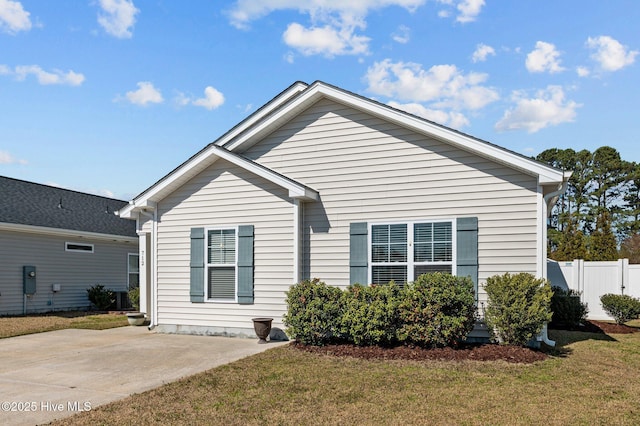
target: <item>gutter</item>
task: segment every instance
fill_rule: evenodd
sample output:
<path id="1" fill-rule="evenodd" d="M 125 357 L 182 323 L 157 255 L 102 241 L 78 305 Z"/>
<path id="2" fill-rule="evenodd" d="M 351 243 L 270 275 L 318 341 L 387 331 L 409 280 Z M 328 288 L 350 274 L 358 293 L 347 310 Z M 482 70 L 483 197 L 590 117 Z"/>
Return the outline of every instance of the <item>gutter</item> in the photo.
<path id="1" fill-rule="evenodd" d="M 573 173 L 569 171 L 565 171 L 563 174 L 563 181 L 557 190 L 545 195 L 544 200 L 547 206 L 547 214 L 548 216 L 553 206 L 557 201 L 558 197 L 566 191 L 568 184 L 569 179 Z"/>

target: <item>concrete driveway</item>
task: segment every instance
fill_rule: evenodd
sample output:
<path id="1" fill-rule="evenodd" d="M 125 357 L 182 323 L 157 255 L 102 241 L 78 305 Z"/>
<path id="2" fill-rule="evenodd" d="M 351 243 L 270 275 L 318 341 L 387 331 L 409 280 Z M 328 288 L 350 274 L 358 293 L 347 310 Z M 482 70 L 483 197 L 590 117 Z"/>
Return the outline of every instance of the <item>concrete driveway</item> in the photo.
<path id="1" fill-rule="evenodd" d="M 166 383 L 240 359 L 286 343 L 282 342 L 270 342 L 266 344 L 257 344 L 257 339 L 252 339 L 166 334 L 155 333 L 144 327 L 124 327 L 99 331 L 70 329 L 10 338 L 0 340 L 0 425 L 34 425 L 73 415 L 78 411 L 91 409 L 103 404 L 154 388 Z"/>

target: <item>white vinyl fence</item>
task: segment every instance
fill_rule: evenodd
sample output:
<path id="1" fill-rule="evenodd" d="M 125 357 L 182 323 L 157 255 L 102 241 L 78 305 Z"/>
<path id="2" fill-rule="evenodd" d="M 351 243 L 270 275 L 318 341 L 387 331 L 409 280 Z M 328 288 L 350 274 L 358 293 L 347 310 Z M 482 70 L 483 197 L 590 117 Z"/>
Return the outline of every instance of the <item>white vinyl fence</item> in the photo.
<path id="1" fill-rule="evenodd" d="M 581 298 L 588 306 L 588 318 L 595 320 L 611 320 L 612 318 L 605 313 L 600 302 L 600 296 L 607 293 L 620 294 L 626 294 L 640 299 L 640 265 L 629 265 L 628 259 L 621 259 L 617 261 L 589 262 L 582 260 L 575 260 L 571 262 L 559 262 L 547 260 L 548 272 L 547 276 L 552 285 L 565 289 L 571 289 L 581 292 Z"/>

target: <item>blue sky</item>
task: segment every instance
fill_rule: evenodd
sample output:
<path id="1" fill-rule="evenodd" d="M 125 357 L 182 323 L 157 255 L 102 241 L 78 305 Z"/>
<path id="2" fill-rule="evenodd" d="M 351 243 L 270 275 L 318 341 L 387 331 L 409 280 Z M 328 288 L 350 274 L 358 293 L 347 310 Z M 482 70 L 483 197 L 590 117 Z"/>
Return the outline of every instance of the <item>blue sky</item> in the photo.
<path id="1" fill-rule="evenodd" d="M 124 199 L 137 195 L 296 81 L 320 80 L 408 111 L 529 156 L 553 147 L 594 150 L 603 145 L 615 146 L 625 160 L 640 162 L 638 138 L 640 77 L 640 2 L 633 0 L 357 0 L 242 0 L 238 1 L 110 0 L 0 0 L 0 175 Z"/>

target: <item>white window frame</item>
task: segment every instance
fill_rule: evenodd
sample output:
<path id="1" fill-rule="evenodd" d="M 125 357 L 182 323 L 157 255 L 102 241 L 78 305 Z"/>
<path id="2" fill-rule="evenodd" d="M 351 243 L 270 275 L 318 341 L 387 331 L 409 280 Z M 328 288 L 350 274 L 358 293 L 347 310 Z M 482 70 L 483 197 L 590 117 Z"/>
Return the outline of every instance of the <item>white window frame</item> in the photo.
<path id="1" fill-rule="evenodd" d="M 94 244 L 81 243 L 73 242 L 65 242 L 65 251 L 67 252 L 80 253 L 93 254 L 94 252 Z M 74 246 L 78 246 L 89 247 L 90 249 L 91 250 L 86 250 L 69 248 L 72 244 Z"/>
<path id="2" fill-rule="evenodd" d="M 138 277 L 138 289 L 140 285 L 140 254 L 138 253 L 128 253 L 127 260 L 127 281 L 128 289 L 130 290 L 132 289 L 131 284 L 131 275 L 135 273 L 130 270 L 131 265 L 131 261 L 130 261 L 132 256 L 136 256 L 138 259 L 138 263 L 137 261 L 138 267 L 137 273 Z"/>
<path id="3" fill-rule="evenodd" d="M 451 266 L 451 274 L 456 276 L 457 253 L 456 222 L 456 218 L 434 218 L 432 219 L 391 220 L 391 221 L 372 222 L 368 223 L 368 239 L 367 243 L 368 257 L 368 281 L 373 283 L 373 266 L 407 266 L 407 282 L 413 281 L 414 274 L 416 266 L 427 265 L 444 265 Z M 447 222 L 451 223 L 451 234 L 452 254 L 451 261 L 423 262 L 414 262 L 414 224 L 436 223 Z M 373 262 L 372 237 L 373 227 L 379 225 L 407 225 L 407 262 Z M 404 283 L 396 283 L 400 285 L 404 285 Z"/>
<path id="4" fill-rule="evenodd" d="M 227 225 L 223 226 L 205 227 L 205 240 L 204 249 L 205 251 L 204 256 L 205 262 L 204 285 L 205 295 L 204 299 L 206 303 L 228 303 L 230 304 L 237 303 L 238 297 L 238 226 L 230 226 Z M 221 231 L 223 230 L 233 230 L 235 239 L 235 250 L 234 263 L 216 264 L 209 263 L 209 231 Z M 215 299 L 209 297 L 209 269 L 212 267 L 234 267 L 234 299 Z"/>

